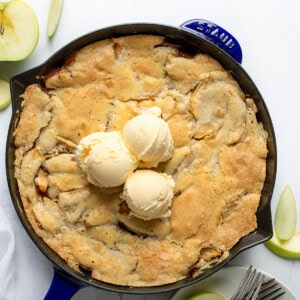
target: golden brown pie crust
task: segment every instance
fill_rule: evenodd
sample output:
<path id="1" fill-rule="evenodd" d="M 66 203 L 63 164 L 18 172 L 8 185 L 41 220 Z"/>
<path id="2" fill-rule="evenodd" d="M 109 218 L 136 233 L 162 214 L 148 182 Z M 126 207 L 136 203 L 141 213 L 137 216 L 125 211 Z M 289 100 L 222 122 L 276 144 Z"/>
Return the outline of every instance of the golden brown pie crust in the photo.
<path id="1" fill-rule="evenodd" d="M 266 144 L 267 134 L 256 118 L 256 108 L 252 99 L 247 98 L 231 75 L 216 60 L 205 54 L 186 55 L 177 47 L 164 42 L 164 37 L 147 35 L 136 35 L 101 41 L 87 46 L 75 53 L 64 66 L 47 74 L 42 84 L 32 84 L 26 88 L 19 121 L 14 134 L 16 150 L 15 173 L 26 214 L 36 233 L 73 268 L 79 272 L 86 269 L 95 279 L 126 286 L 154 286 L 177 281 L 189 275 L 195 276 L 213 263 L 222 261 L 228 256 L 228 252 L 239 240 L 257 227 L 256 214 L 265 177 L 267 149 Z M 157 219 L 145 221 L 129 215 L 129 209 L 119 196 L 123 188 L 104 189 L 91 185 L 86 178 L 86 174 L 79 168 L 74 154 L 76 146 L 83 137 L 97 131 L 121 131 L 127 121 L 138 114 L 139 109 L 154 106 L 161 107 L 162 117 L 169 125 L 174 141 L 174 154 L 169 161 L 159 164 L 156 170 L 172 175 L 176 184 L 171 217 L 166 220 Z"/>

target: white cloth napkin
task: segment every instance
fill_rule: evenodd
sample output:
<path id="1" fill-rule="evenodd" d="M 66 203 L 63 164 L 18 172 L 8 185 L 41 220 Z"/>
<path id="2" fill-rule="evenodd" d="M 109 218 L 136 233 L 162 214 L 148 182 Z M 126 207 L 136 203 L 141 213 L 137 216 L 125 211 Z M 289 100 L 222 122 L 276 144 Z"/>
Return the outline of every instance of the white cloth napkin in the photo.
<path id="1" fill-rule="evenodd" d="M 13 230 L 11 225 L 1 206 L 0 207 L 0 300 L 10 300 L 14 299 L 14 290 L 13 286 L 14 276 L 14 261 L 13 263 L 15 244 L 15 239 Z"/>

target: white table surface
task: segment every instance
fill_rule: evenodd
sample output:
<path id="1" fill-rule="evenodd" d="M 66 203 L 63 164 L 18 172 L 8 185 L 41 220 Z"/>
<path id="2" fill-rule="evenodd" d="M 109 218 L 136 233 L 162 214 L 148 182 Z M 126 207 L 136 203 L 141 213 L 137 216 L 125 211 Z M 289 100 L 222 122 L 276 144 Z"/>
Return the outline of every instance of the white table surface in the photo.
<path id="1" fill-rule="evenodd" d="M 59 28 L 52 40 L 48 39 L 46 33 L 47 14 L 50 1 L 27 0 L 37 14 L 40 28 L 40 38 L 36 49 L 27 60 L 20 62 L 0 63 L 0 77 L 6 78 L 40 64 L 62 46 L 81 35 L 97 29 L 112 25 L 137 22 L 157 23 L 177 26 L 187 20 L 194 18 L 201 18 L 213 21 L 230 31 L 239 41 L 243 49 L 243 66 L 255 82 L 264 98 L 272 118 L 277 138 L 278 150 L 278 169 L 276 183 L 272 201 L 272 212 L 274 213 L 279 195 L 287 183 L 292 187 L 298 203 L 298 227 L 300 227 L 300 144 L 299 140 L 300 118 L 300 58 L 300 5 L 298 0 L 279 1 L 275 0 L 226 0 L 211 0 L 207 1 L 195 0 L 176 1 L 164 0 L 119 0 L 105 1 L 87 0 L 83 1 L 73 0 L 66 0 Z M 11 112 L 11 106 L 0 112 L 0 203 L 9 217 L 13 226 L 16 238 L 15 265 L 16 269 L 14 282 L 16 299 L 42 299 L 49 287 L 53 273 L 52 265 L 35 246 L 22 227 L 12 204 L 8 190 L 5 172 L 5 143 Z M 300 298 L 300 260 L 286 260 L 273 255 L 262 244 L 238 255 L 231 264 L 246 265 L 251 264 L 271 274 L 285 284 Z M 118 299 L 120 296 L 92 288 L 84 288 L 71 299 Z M 144 296 L 123 296 L 123 299 L 144 299 Z M 157 296 L 147 296 L 146 299 L 164 299 Z"/>

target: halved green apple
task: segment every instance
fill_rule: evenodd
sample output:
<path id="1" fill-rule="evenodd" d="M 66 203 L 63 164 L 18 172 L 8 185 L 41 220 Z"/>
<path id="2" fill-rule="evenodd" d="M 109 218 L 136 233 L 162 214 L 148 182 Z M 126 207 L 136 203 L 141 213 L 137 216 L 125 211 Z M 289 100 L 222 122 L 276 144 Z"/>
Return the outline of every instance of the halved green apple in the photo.
<path id="1" fill-rule="evenodd" d="M 24 59 L 30 55 L 36 46 L 39 36 L 39 27 L 37 18 L 35 13 L 31 7 L 27 3 L 22 0 L 13 0 L 9 2 L 0 2 L 0 61 L 18 61 Z"/>
<path id="2" fill-rule="evenodd" d="M 9 83 L 6 81 L 0 78 L 0 110 L 1 110 L 7 107 L 10 103 L 11 102 L 10 93 Z"/>
<path id="3" fill-rule="evenodd" d="M 65 0 L 51 0 L 48 17 L 47 33 L 48 37 L 52 37 L 56 31 L 59 23 L 63 7 L 64 1 Z"/>
<path id="4" fill-rule="evenodd" d="M 265 241 L 265 246 L 275 254 L 282 257 L 290 259 L 300 259 L 300 228 L 298 228 L 295 233 L 289 240 L 285 241 L 278 239 L 275 229 L 272 239 L 266 242 Z"/>

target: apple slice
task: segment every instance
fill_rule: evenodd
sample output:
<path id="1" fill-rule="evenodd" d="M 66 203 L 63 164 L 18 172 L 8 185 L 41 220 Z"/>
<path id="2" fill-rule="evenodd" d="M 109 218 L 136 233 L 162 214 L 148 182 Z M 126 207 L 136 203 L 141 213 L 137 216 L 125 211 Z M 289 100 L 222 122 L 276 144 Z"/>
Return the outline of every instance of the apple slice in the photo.
<path id="1" fill-rule="evenodd" d="M 225 300 L 225 298 L 219 294 L 218 293 L 210 292 L 200 292 L 202 293 L 198 293 L 188 298 L 187 300 Z"/>
<path id="2" fill-rule="evenodd" d="M 13 0 L 9 2 L 0 2 L 0 61 L 16 61 L 23 60 L 31 54 L 37 44 L 39 36 L 39 27 L 37 18 L 35 13 L 28 4 L 21 0 Z"/>
<path id="3" fill-rule="evenodd" d="M 48 37 L 52 37 L 56 31 L 59 23 L 63 7 L 64 1 L 65 0 L 51 0 L 48 17 L 47 33 Z"/>
<path id="4" fill-rule="evenodd" d="M 293 236 L 288 240 L 287 241 L 279 240 L 277 236 L 275 230 L 273 237 L 269 241 L 265 242 L 265 246 L 271 251 L 275 254 L 282 257 L 292 259 L 300 259 L 300 228 L 298 228 Z"/>
<path id="5" fill-rule="evenodd" d="M 277 206 L 275 216 L 275 220 L 274 224 L 277 237 L 281 240 L 289 240 L 294 235 L 296 227 L 297 218 L 296 203 L 295 198 L 291 189 L 289 185 L 287 185 L 281 194 Z"/>
<path id="6" fill-rule="evenodd" d="M 7 81 L 3 80 L 0 77 L 0 110 L 1 110 L 5 108 L 9 105 L 11 101 L 10 94 L 10 90 L 9 83 Z"/>

